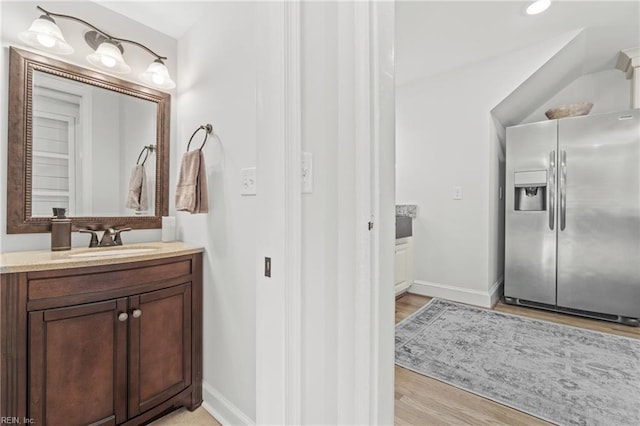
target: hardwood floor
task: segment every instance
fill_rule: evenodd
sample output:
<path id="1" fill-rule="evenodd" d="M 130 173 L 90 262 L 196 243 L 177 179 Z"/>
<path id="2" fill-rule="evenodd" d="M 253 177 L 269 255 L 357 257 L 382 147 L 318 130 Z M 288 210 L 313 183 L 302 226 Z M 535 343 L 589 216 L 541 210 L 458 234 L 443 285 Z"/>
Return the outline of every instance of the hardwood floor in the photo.
<path id="1" fill-rule="evenodd" d="M 395 425 L 547 425 L 551 424 L 534 417 L 438 381 L 403 368 L 395 366 Z M 617 324 L 509 305 L 499 302 L 494 309 L 497 311 L 514 314 L 628 337 L 640 339 L 640 328 L 631 327 Z M 400 321 L 427 303 L 432 298 L 411 294 L 406 294 L 396 300 L 396 323 Z"/>
<path id="2" fill-rule="evenodd" d="M 586 329 L 618 335 L 627 337 L 640 339 L 640 327 L 633 327 L 605 321 L 588 319 L 571 315 L 562 314 L 546 311 L 504 304 L 501 300 L 494 309 L 496 311 L 525 316 L 538 319 L 562 324 Z"/>
<path id="3" fill-rule="evenodd" d="M 158 420 L 153 422 L 148 426 L 220 426 L 222 425 L 202 407 L 200 407 L 192 412 L 188 411 L 185 407 L 172 412 Z"/>

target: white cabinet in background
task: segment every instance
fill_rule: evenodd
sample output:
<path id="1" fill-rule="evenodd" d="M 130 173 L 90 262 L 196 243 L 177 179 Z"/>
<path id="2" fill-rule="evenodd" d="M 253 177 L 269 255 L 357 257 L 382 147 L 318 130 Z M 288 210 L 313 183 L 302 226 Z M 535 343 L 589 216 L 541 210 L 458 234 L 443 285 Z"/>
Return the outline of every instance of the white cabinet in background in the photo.
<path id="1" fill-rule="evenodd" d="M 413 283 L 414 275 L 413 237 L 407 237 L 396 239 L 395 252 L 395 292 L 396 296 L 401 293 L 405 292 Z"/>

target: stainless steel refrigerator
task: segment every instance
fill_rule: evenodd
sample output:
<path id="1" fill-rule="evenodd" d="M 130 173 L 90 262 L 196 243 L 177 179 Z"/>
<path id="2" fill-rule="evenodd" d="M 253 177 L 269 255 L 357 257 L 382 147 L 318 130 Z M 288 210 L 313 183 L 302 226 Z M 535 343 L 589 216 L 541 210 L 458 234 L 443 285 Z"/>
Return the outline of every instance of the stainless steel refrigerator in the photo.
<path id="1" fill-rule="evenodd" d="M 566 312 L 639 326 L 640 313 L 640 108 L 629 111 L 560 119 L 511 127 L 507 129 L 506 159 L 505 302 Z"/>

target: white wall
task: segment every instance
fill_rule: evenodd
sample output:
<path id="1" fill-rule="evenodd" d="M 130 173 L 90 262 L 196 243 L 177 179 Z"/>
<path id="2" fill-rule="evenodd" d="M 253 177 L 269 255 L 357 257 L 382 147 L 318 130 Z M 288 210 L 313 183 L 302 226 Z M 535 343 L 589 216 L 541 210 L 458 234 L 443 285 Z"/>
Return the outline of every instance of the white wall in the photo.
<path id="1" fill-rule="evenodd" d="M 398 87 L 396 97 L 396 199 L 398 203 L 415 203 L 419 205 L 419 216 L 414 222 L 416 281 L 438 295 L 472 303 L 490 305 L 489 291 L 499 280 L 502 273 L 499 260 L 502 249 L 498 231 L 501 225 L 498 191 L 500 183 L 500 150 L 490 112 L 495 106 L 571 40 L 571 35 L 542 42 L 536 45 L 423 79 L 415 83 Z M 453 186 L 463 187 L 463 200 L 453 200 Z"/>
<path id="2" fill-rule="evenodd" d="M 27 50 L 31 50 L 18 39 L 17 34 L 21 31 L 28 29 L 32 21 L 41 14 L 36 8 L 41 2 L 23 1 L 0 1 L 1 37 L 2 52 L 0 56 L 0 128 L 5 130 L 0 133 L 0 234 L 0 251 L 13 251 L 47 249 L 51 246 L 49 233 L 33 234 L 6 234 L 6 217 L 7 113 L 9 45 Z M 135 40 L 168 57 L 166 64 L 172 76 L 176 78 L 177 50 L 176 40 L 92 2 L 46 2 L 41 5 L 52 12 L 73 15 L 86 20 L 103 29 L 121 37 Z M 75 49 L 74 54 L 55 58 L 87 68 L 90 66 L 84 58 L 92 51 L 82 38 L 86 27 L 73 21 L 57 19 L 57 23 L 60 27 L 66 39 Z M 137 82 L 137 75 L 143 71 L 153 59 L 148 53 L 134 46 L 125 44 L 125 59 L 134 70 L 129 74 L 117 77 Z M 160 239 L 160 230 L 132 230 L 122 237 L 125 243 L 149 241 L 156 241 Z M 175 159 L 175 129 L 176 117 L 174 104 L 172 105 L 171 136 L 171 156 Z M 88 238 L 85 234 L 73 233 L 72 238 L 72 247 L 83 247 L 88 245 Z M 36 52 L 48 56 L 55 56 L 47 53 Z"/>
<path id="3" fill-rule="evenodd" d="M 178 132 L 177 153 L 173 158 L 172 170 L 179 170 L 182 154 L 193 131 L 202 124 L 211 123 L 220 141 L 210 138 L 204 148 L 209 190 L 209 213 L 192 215 L 181 211 L 177 213 L 178 236 L 186 242 L 205 246 L 204 259 L 204 400 L 215 411 L 222 421 L 237 424 L 255 420 L 256 282 L 256 196 L 240 196 L 240 168 L 256 166 L 256 145 L 260 140 L 256 132 L 256 75 L 256 23 L 259 18 L 255 3 L 213 3 L 206 14 L 178 41 Z M 200 145 L 204 135 L 201 131 L 194 139 L 192 147 Z"/>
<path id="4" fill-rule="evenodd" d="M 627 80 L 625 75 L 621 70 L 611 69 L 584 75 L 576 79 L 555 95 L 546 101 L 519 124 L 523 124 L 548 120 L 544 113 L 551 108 L 577 102 L 592 102 L 593 106 L 590 114 L 594 114 L 619 111 L 630 109 L 631 85 L 631 80 Z"/>

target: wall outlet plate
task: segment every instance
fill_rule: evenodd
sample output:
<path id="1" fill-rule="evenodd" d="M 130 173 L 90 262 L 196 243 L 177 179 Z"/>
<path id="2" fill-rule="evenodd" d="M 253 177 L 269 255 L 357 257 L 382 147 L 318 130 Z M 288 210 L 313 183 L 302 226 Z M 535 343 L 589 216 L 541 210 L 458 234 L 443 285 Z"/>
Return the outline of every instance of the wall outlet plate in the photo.
<path id="1" fill-rule="evenodd" d="M 256 195 L 256 167 L 246 168 L 241 169 L 241 195 Z"/>
<path id="2" fill-rule="evenodd" d="M 455 186 L 453 190 L 453 199 L 456 200 L 462 200 L 463 198 L 463 190 L 461 186 Z"/>

